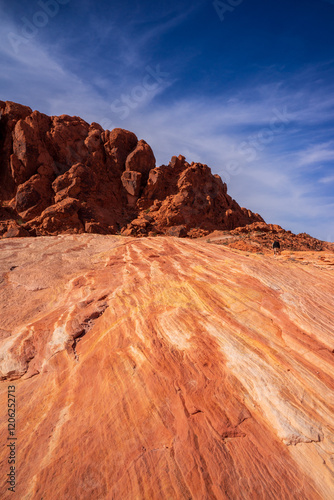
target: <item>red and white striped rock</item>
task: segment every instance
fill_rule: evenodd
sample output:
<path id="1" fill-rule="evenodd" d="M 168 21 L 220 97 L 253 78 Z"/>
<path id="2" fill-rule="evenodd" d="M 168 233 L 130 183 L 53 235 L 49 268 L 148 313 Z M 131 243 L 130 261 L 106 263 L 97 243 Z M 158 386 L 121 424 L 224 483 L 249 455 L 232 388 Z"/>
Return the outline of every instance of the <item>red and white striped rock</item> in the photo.
<path id="1" fill-rule="evenodd" d="M 0 329 L 1 409 L 6 410 L 8 385 L 15 385 L 17 406 L 17 498 L 175 499 L 331 499 L 334 492 L 334 346 L 333 253 L 305 252 L 274 257 L 266 255 L 250 254 L 203 241 L 161 237 L 140 239 L 90 234 L 37 238 L 5 239 L 0 242 L 1 267 L 0 272 Z M 7 422 L 2 417 L 0 458 L 2 479 L 8 473 Z M 1 499 L 15 498 L 2 481 Z"/>

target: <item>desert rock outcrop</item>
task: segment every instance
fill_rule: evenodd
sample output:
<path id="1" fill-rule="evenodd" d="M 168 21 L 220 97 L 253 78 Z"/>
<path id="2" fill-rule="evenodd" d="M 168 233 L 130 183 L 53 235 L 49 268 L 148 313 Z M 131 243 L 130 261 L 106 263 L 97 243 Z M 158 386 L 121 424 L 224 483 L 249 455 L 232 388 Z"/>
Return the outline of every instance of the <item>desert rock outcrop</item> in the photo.
<path id="1" fill-rule="evenodd" d="M 226 192 L 226 186 L 217 175 L 213 176 L 208 166 L 195 163 L 188 164 L 183 156 L 173 157 L 169 165 L 157 168 L 153 151 L 144 140 L 138 140 L 134 133 L 121 129 L 105 130 L 97 123 L 89 124 L 80 118 L 66 115 L 51 117 L 16 103 L 0 101 L 0 207 L 11 211 L 7 218 L 0 212 L 0 236 L 13 234 L 12 225 L 21 226 L 15 233 L 32 235 L 55 235 L 63 233 L 95 233 L 114 234 L 120 232 L 129 235 L 167 234 L 172 226 L 183 226 L 181 231 L 183 235 L 200 236 L 216 229 L 230 229 L 263 220 L 260 216 L 240 207 Z M 64 206 L 69 206 L 71 213 L 64 222 Z M 149 213 L 149 225 L 145 217 Z"/>

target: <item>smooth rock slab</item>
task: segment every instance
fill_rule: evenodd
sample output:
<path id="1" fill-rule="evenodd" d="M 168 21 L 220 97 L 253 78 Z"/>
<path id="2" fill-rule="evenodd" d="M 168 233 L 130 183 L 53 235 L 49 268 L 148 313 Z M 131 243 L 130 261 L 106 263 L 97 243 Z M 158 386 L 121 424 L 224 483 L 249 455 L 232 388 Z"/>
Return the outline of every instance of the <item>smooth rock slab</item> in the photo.
<path id="1" fill-rule="evenodd" d="M 7 490 L 4 479 L 9 471 L 6 418 L 1 418 L 1 498 L 52 499 L 330 499 L 334 494 L 334 378 L 334 333 L 333 267 L 325 266 L 323 252 L 301 262 L 264 255 L 250 254 L 202 241 L 157 237 L 143 239 L 85 234 L 0 240 L 0 329 L 1 409 L 6 414 L 8 385 L 16 385 L 16 495 Z"/>

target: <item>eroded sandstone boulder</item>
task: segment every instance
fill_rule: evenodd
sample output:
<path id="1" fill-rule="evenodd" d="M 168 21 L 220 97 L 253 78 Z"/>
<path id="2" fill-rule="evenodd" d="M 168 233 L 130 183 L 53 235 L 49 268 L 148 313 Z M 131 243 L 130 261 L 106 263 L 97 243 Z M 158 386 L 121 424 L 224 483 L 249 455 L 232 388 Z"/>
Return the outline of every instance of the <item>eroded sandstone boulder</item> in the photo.
<path id="1" fill-rule="evenodd" d="M 174 226 L 183 226 L 187 234 L 194 237 L 200 234 L 207 233 L 216 229 L 230 229 L 257 221 L 264 221 L 260 216 L 242 208 L 227 194 L 227 187 L 218 175 L 212 175 L 211 170 L 208 166 L 198 163 L 187 163 L 184 157 L 180 155 L 179 157 L 173 157 L 168 166 L 163 165 L 150 171 L 147 185 L 142 196 L 138 202 L 138 206 L 143 210 L 147 210 L 154 219 L 154 226 L 157 232 L 165 233 L 167 228 Z"/>

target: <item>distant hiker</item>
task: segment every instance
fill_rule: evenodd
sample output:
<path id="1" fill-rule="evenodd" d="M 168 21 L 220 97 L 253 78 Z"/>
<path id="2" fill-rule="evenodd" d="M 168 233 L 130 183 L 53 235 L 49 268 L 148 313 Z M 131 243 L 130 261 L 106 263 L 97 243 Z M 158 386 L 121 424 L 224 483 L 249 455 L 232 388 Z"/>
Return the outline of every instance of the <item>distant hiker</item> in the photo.
<path id="1" fill-rule="evenodd" d="M 279 254 L 280 252 L 280 244 L 278 240 L 275 240 L 273 243 L 272 247 L 274 251 L 274 255 Z"/>

